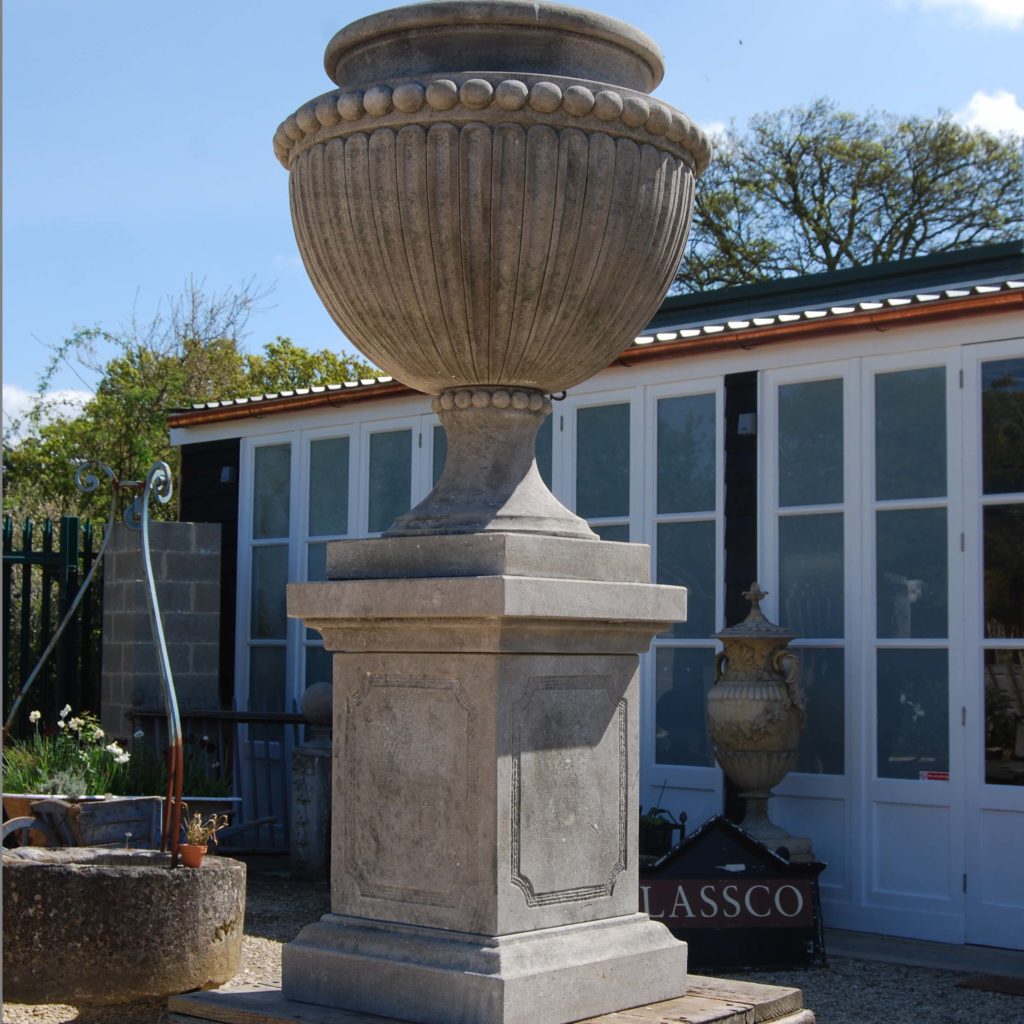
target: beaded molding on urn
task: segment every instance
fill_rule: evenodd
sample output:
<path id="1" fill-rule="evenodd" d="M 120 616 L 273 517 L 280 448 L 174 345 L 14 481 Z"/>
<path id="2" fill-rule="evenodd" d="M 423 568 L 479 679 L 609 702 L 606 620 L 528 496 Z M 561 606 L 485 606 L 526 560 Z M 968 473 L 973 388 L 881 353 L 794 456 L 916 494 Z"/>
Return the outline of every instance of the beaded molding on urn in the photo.
<path id="1" fill-rule="evenodd" d="M 474 76 L 458 84 L 453 79 L 435 79 L 425 86 L 417 81 L 405 81 L 394 85 L 378 84 L 363 90 L 333 90 L 303 105 L 279 126 L 273 140 L 275 156 L 287 170 L 296 155 L 323 137 L 328 139 L 342 133 L 337 129 L 366 130 L 363 119 L 380 119 L 392 114 L 429 117 L 439 113 L 479 113 L 493 107 L 512 116 L 528 107 L 533 115 L 552 115 L 561 111 L 576 119 L 596 119 L 596 127 L 620 125 L 632 134 L 643 131 L 653 144 L 673 143 L 687 154 L 698 177 L 710 163 L 712 148 L 707 134 L 684 114 L 659 101 L 631 91 L 604 87 L 596 91 L 576 83 L 566 88 L 547 80 L 502 79 L 496 83 Z"/>
<path id="2" fill-rule="evenodd" d="M 454 410 L 497 408 L 502 409 L 512 408 L 517 411 L 542 412 L 545 416 L 551 413 L 551 399 L 540 392 L 503 388 L 460 388 L 446 390 L 432 400 L 432 408 L 435 413 Z"/>

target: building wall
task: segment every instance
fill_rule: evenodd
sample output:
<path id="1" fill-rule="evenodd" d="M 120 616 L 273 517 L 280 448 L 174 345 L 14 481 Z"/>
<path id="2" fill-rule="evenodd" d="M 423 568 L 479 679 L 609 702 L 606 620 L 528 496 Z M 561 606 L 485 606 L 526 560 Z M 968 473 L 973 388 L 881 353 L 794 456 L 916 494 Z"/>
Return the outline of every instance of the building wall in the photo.
<path id="1" fill-rule="evenodd" d="M 151 522 L 150 527 L 150 549 L 171 668 L 179 705 L 182 709 L 219 707 L 220 531 L 219 524 Z M 136 708 L 162 708 L 163 698 L 156 644 L 149 617 L 140 533 L 117 522 L 104 558 L 102 677 L 102 724 L 108 735 L 125 738 L 133 732 L 129 713 Z"/>
<path id="2" fill-rule="evenodd" d="M 1024 512 L 1024 484 L 989 493 L 983 478 L 986 368 L 1024 361 L 1024 322 L 1019 312 L 998 314 L 611 368 L 556 403 L 537 455 L 555 494 L 607 539 L 649 544 L 655 578 L 690 587 L 690 620 L 656 639 L 642 666 L 641 800 L 688 813 L 691 828 L 723 808 L 723 781 L 706 742 L 703 697 L 713 683 L 714 633 L 744 611 L 737 589 L 757 578 L 769 593 L 764 611 L 797 633 L 810 711 L 798 768 L 778 787 L 773 814 L 792 833 L 809 836 L 828 867 L 820 882 L 829 925 L 956 942 L 1023 946 L 1024 885 L 1017 864 L 1024 847 L 1024 785 L 993 780 L 987 746 L 994 704 L 990 682 L 1024 654 L 1012 601 L 987 625 L 998 598 L 986 589 L 1002 569 L 985 547 L 985 522 L 1013 525 Z M 442 463 L 443 441 L 425 398 L 403 397 L 245 422 L 241 446 L 236 647 L 238 697 L 254 707 L 289 707 L 306 684 L 328 678 L 329 665 L 315 635 L 284 616 L 284 581 L 320 578 L 328 540 L 373 535 L 428 491 Z M 227 436 L 240 425 L 233 422 L 179 432 L 191 441 Z"/>

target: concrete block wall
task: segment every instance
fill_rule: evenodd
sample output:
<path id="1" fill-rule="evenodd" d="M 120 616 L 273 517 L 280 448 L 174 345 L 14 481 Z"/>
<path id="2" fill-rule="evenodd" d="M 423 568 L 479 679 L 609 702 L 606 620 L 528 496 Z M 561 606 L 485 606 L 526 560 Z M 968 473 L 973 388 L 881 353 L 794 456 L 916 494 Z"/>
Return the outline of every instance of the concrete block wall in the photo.
<path id="1" fill-rule="evenodd" d="M 221 528 L 219 524 L 154 522 L 150 524 L 150 547 L 164 630 L 179 705 L 182 709 L 219 707 L 219 664 Z M 102 726 L 109 735 L 127 738 L 133 728 L 127 712 L 138 707 L 157 708 L 162 706 L 161 685 L 155 640 L 151 629 L 145 586 L 140 533 L 117 523 L 104 557 L 102 673 Z"/>

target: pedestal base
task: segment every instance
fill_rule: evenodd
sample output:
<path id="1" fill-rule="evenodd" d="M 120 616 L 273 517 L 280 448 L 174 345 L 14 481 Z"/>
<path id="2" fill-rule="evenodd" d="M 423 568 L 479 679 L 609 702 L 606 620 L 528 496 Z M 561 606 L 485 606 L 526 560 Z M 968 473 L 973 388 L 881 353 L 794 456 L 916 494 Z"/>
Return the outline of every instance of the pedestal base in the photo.
<path id="1" fill-rule="evenodd" d="M 630 1007 L 640 998 L 655 1001 L 680 996 L 686 989 L 686 948 L 661 925 L 640 914 L 495 937 L 489 937 L 329 914 L 304 930 L 283 951 L 283 993 L 287 999 L 383 1015 L 424 1024 L 559 1024 Z"/>

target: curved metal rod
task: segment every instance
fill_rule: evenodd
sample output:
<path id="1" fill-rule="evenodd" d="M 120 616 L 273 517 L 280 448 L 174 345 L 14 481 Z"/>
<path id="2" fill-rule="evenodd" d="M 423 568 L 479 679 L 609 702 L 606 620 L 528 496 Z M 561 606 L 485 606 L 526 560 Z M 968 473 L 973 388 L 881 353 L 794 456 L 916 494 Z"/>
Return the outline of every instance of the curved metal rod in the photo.
<path id="1" fill-rule="evenodd" d="M 152 465 L 147 475 L 143 491 L 137 504 L 149 615 L 158 657 L 168 721 L 167 786 L 164 810 L 161 849 L 166 852 L 169 840 L 172 858 L 171 867 L 177 866 L 180 841 L 181 809 L 183 782 L 183 740 L 180 716 L 152 566 L 149 538 L 149 501 L 152 496 L 161 504 L 167 504 L 171 499 L 173 491 L 170 469 L 165 462 L 159 461 Z"/>
<path id="2" fill-rule="evenodd" d="M 101 481 L 95 474 L 85 472 L 90 467 L 96 467 L 109 479 L 113 488 L 110 509 L 101 544 L 88 573 L 79 588 L 69 608 L 40 658 L 22 687 L 3 726 L 3 736 L 6 737 L 24 700 L 50 655 L 56 647 L 66 627 L 71 620 L 84 597 L 97 571 L 103 562 L 103 556 L 111 535 L 120 492 L 120 485 L 111 468 L 100 462 L 92 460 L 79 463 L 74 476 L 76 488 L 83 494 L 95 493 Z"/>

